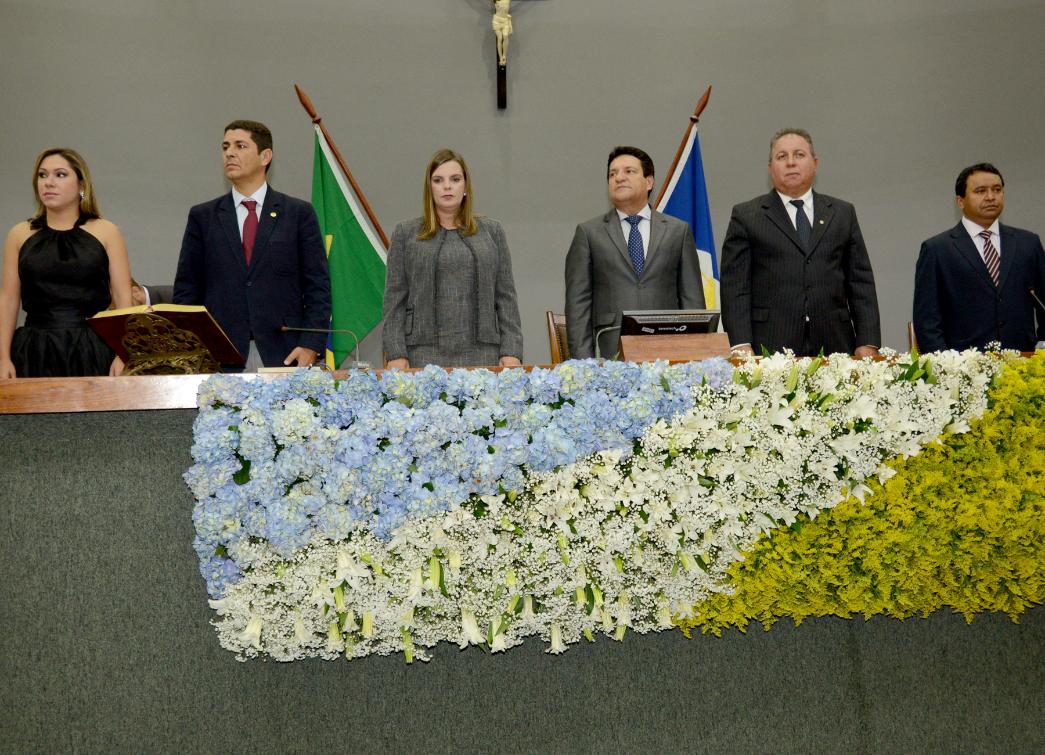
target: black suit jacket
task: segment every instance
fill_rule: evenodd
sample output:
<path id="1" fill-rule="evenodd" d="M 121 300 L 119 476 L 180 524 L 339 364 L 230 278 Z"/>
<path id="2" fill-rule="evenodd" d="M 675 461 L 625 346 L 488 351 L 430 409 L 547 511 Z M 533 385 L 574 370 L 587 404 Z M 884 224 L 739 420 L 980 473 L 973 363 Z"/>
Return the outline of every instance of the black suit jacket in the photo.
<path id="1" fill-rule="evenodd" d="M 734 207 L 722 249 L 721 288 L 723 324 L 733 345 L 749 343 L 758 354 L 763 347 L 773 353 L 788 347 L 798 354 L 853 352 L 858 345 L 881 345 L 880 319 L 873 273 L 853 206 L 848 202 L 814 192 L 814 219 L 809 251 L 804 250 L 779 195 L 774 191 Z"/>
<path id="2" fill-rule="evenodd" d="M 1036 329 L 1034 303 L 1028 289 L 1035 288 L 1040 299 L 1045 291 L 1045 254 L 1039 237 L 1032 232 L 999 224 L 1000 256 L 999 286 L 995 286 L 973 241 L 963 224 L 959 222 L 955 227 L 924 242 L 921 247 L 916 268 L 913 314 L 913 321 L 919 348 L 923 353 L 947 349 L 981 348 L 993 341 L 999 341 L 1003 348 L 1032 351 L 1037 340 L 1045 339 L 1045 316 L 1039 315 Z"/>
<path id="3" fill-rule="evenodd" d="M 309 203 L 281 193 L 268 186 L 249 268 L 246 263 L 231 193 L 191 208 L 183 239 L 174 288 L 175 304 L 204 304 L 245 358 L 253 337 L 265 366 L 281 366 L 286 356 L 298 345 L 323 353 L 327 336 L 321 333 L 280 332 L 281 326 L 329 329 L 331 302 L 329 275 L 325 251 L 315 211 Z"/>

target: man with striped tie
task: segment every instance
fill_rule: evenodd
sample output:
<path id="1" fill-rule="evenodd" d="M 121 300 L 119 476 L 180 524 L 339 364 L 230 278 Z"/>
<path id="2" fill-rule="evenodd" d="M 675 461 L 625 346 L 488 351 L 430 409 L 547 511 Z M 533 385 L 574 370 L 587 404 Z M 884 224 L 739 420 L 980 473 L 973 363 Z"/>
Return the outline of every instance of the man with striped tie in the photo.
<path id="1" fill-rule="evenodd" d="M 1004 208 L 1004 180 L 999 170 L 989 163 L 978 163 L 962 170 L 955 183 L 956 200 L 963 213 L 961 221 L 953 228 L 922 243 L 916 269 L 913 320 L 918 347 L 924 353 L 947 349 L 982 348 L 997 341 L 1003 348 L 1032 351 L 1036 341 L 1045 339 L 1045 314 L 1035 300 L 1045 294 L 1045 254 L 1038 234 L 1000 224 L 999 219 Z"/>

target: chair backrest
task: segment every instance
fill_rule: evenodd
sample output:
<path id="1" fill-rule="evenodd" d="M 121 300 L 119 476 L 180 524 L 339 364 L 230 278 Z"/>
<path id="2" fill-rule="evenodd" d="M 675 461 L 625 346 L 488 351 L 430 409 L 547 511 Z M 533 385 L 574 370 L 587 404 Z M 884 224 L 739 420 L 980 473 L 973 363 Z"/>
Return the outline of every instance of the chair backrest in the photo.
<path id="1" fill-rule="evenodd" d="M 552 364 L 557 364 L 570 359 L 569 349 L 566 330 L 566 315 L 546 311 L 549 343 Z"/>

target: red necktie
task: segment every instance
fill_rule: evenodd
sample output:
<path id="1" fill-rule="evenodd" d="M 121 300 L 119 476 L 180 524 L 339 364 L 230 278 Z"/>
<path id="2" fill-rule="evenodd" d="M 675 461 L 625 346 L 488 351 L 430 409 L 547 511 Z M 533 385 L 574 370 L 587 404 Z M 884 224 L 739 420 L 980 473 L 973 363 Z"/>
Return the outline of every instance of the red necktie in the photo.
<path id="1" fill-rule="evenodd" d="M 255 211 L 257 204 L 256 200 L 244 199 L 241 203 L 247 210 L 247 215 L 244 221 L 242 232 L 242 240 L 245 257 L 247 265 L 249 266 L 256 237 L 259 223 L 257 215 Z"/>

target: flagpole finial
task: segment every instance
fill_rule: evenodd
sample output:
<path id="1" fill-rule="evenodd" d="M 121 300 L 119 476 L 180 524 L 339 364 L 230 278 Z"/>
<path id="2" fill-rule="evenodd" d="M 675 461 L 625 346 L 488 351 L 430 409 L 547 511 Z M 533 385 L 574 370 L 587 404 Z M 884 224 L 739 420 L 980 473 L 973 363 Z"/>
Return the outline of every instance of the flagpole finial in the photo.
<path id="1" fill-rule="evenodd" d="M 318 125 L 322 119 L 316 112 L 314 107 L 309 97 L 298 84 L 294 84 L 294 88 L 300 102 L 310 117 L 314 125 Z"/>
<path id="2" fill-rule="evenodd" d="M 708 102 L 712 88 L 710 84 L 706 89 L 696 105 L 694 112 L 690 117 L 691 123 L 695 124 L 699 122 L 699 119 Z"/>

